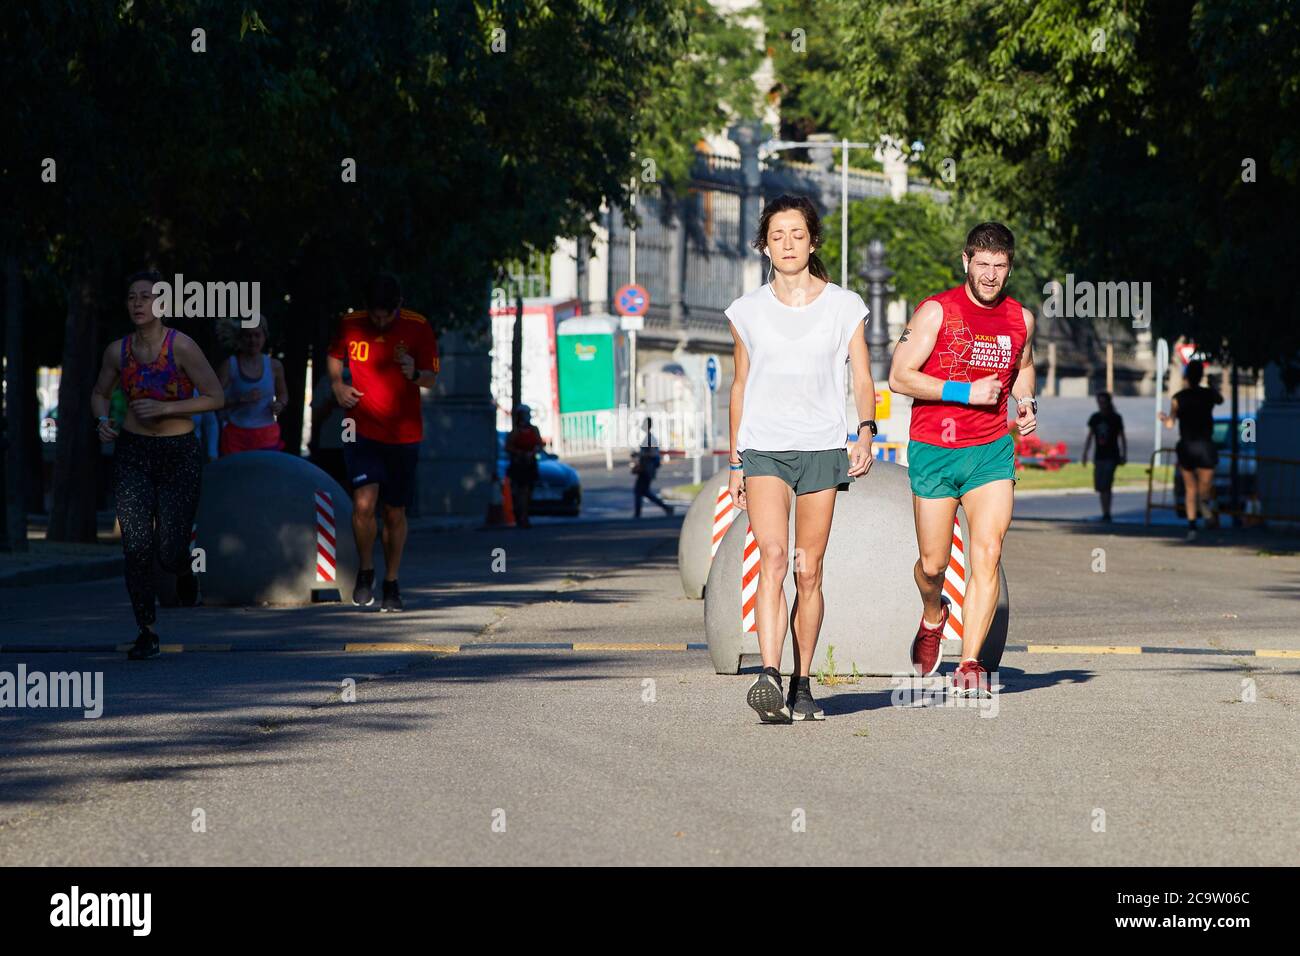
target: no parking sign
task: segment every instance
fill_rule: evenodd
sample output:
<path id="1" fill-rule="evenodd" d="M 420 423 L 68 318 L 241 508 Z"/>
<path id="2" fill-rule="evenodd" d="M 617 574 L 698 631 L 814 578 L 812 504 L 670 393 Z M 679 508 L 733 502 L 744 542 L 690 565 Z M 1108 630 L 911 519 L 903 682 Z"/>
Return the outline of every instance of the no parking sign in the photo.
<path id="1" fill-rule="evenodd" d="M 648 292 L 643 286 L 629 283 L 619 288 L 615 294 L 614 301 L 615 309 L 618 314 L 628 316 L 643 316 L 648 309 L 650 300 Z"/>

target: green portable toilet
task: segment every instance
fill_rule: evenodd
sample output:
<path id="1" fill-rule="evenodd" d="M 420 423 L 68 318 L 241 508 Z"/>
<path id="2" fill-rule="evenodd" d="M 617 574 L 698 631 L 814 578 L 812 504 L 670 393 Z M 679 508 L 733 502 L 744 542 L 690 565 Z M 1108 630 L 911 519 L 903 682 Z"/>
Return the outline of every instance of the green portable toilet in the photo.
<path id="1" fill-rule="evenodd" d="M 626 402 L 626 335 L 621 330 L 618 317 L 605 314 L 567 318 L 556 327 L 560 414 L 615 409 L 621 400 Z"/>

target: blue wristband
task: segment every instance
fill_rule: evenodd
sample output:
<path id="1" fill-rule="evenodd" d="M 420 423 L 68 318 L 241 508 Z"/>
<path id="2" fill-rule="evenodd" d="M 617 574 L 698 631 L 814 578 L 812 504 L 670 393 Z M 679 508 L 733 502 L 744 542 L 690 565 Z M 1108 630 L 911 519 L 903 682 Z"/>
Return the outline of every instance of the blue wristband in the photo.
<path id="1" fill-rule="evenodd" d="M 942 388 L 941 399 L 946 402 L 954 402 L 964 404 L 969 404 L 971 389 L 971 382 L 945 381 Z"/>
<path id="2" fill-rule="evenodd" d="M 743 464 L 733 464 L 729 462 L 729 469 L 733 471 L 738 470 L 743 470 Z"/>

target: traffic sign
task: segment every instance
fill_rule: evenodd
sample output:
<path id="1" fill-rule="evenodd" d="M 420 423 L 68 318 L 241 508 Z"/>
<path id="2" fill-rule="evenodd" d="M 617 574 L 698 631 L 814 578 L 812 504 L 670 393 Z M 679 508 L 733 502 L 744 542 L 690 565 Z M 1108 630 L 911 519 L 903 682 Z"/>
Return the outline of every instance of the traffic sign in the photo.
<path id="1" fill-rule="evenodd" d="M 719 364 L 716 355 L 708 355 L 706 362 L 706 378 L 710 392 L 715 392 L 717 388 L 719 375 Z"/>
<path id="2" fill-rule="evenodd" d="M 614 298 L 615 311 L 621 315 L 644 315 L 648 309 L 650 302 L 650 298 L 646 289 L 642 286 L 634 284 L 626 284 L 618 289 Z"/>

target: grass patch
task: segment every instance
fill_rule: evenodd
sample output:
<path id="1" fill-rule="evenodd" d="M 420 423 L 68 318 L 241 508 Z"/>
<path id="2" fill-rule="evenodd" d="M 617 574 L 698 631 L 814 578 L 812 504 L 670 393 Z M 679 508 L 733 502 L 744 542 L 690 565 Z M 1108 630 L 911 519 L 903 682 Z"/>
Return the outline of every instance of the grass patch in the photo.
<path id="1" fill-rule="evenodd" d="M 1094 469 L 1092 465 L 1084 466 L 1078 463 L 1069 463 L 1055 471 L 1033 468 L 1027 468 L 1017 471 L 1017 490 L 1060 489 L 1085 489 L 1093 487 Z M 1149 466 L 1141 463 L 1126 463 L 1118 467 L 1115 473 L 1114 483 L 1116 488 L 1127 486 L 1146 486 Z M 1172 466 L 1159 466 L 1156 470 L 1156 487 L 1168 484 L 1172 479 Z"/>
<path id="2" fill-rule="evenodd" d="M 835 686 L 841 684 L 857 684 L 862 676 L 856 667 L 856 663 L 851 661 L 851 673 L 848 677 L 837 675 L 837 666 L 833 657 L 834 645 L 828 645 L 826 665 L 816 673 L 817 682 L 824 686 Z"/>

